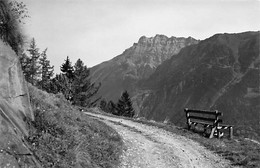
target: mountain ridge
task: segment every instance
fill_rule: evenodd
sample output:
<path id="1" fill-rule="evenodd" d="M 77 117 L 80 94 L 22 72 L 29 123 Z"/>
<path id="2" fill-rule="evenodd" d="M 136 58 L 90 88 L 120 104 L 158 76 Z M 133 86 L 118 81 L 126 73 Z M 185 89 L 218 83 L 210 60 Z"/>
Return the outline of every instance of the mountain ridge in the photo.
<path id="1" fill-rule="evenodd" d="M 157 35 L 153 37 L 147 37 L 143 36 L 139 38 L 138 43 L 135 43 L 121 54 L 108 61 L 106 61 L 98 65 L 91 68 L 90 71 L 93 82 L 103 82 L 99 93 L 105 98 L 109 100 L 117 100 L 119 97 L 122 91 L 127 90 L 131 92 L 135 89 L 135 84 L 141 79 L 148 78 L 155 70 L 161 63 L 168 59 L 173 55 L 177 53 L 184 47 L 200 42 L 191 37 L 186 38 L 180 37 L 181 38 L 173 37 L 168 37 L 164 35 Z"/>

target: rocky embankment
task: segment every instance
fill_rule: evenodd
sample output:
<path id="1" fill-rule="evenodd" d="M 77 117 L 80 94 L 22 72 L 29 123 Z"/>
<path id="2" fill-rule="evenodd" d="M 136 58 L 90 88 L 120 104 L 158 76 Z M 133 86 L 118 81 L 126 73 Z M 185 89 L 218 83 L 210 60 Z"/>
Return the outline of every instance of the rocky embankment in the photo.
<path id="1" fill-rule="evenodd" d="M 25 167 L 39 167 L 35 159 L 26 144 L 24 139 L 28 134 L 28 130 L 26 126 L 26 118 L 33 119 L 33 113 L 31 109 L 27 88 L 22 72 L 18 57 L 15 53 L 10 46 L 6 45 L 4 42 L 0 41 L 0 167 L 10 167 L 14 168 Z"/>

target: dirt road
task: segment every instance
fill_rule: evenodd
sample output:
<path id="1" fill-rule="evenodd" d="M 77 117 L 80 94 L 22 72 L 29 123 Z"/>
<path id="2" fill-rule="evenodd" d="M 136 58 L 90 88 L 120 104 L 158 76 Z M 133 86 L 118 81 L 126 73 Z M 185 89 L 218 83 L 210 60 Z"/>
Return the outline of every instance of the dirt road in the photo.
<path id="1" fill-rule="evenodd" d="M 195 142 L 182 136 L 171 133 L 153 126 L 149 126 L 135 122 L 127 120 L 105 116 L 99 114 L 95 114 L 86 112 L 86 114 L 97 118 L 113 128 L 122 136 L 124 142 L 125 148 L 121 157 L 121 168 L 224 168 L 231 167 L 228 161 L 223 159 L 209 151 Z"/>

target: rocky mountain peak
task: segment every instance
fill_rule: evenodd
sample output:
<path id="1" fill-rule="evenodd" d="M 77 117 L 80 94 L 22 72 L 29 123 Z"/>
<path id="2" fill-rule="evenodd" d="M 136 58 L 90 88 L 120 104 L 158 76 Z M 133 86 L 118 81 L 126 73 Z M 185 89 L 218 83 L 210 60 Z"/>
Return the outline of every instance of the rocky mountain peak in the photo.
<path id="1" fill-rule="evenodd" d="M 137 50 L 141 48 L 142 51 L 150 51 L 157 50 L 155 51 L 161 54 L 168 54 L 171 56 L 178 53 L 180 49 L 186 46 L 194 44 L 197 44 L 199 41 L 191 37 L 186 38 L 182 37 L 173 37 L 175 36 L 168 37 L 164 35 L 158 34 L 157 33 L 154 37 L 150 37 L 142 36 L 138 41 L 138 43 L 134 43 L 134 48 L 135 46 Z"/>
<path id="2" fill-rule="evenodd" d="M 130 91 L 134 90 L 134 86 L 139 80 L 144 79 L 149 77 L 161 63 L 168 59 L 172 56 L 176 54 L 183 48 L 189 45 L 196 44 L 200 41 L 191 38 L 175 37 L 168 37 L 164 35 L 157 34 L 153 37 L 149 37 L 143 36 L 135 43 L 131 47 L 127 49 L 121 54 L 114 58 L 109 61 L 105 62 L 94 67 L 91 70 L 92 79 L 96 82 L 102 82 L 101 88 L 99 92 L 103 97 L 116 100 L 120 95 L 122 90 L 126 90 Z"/>

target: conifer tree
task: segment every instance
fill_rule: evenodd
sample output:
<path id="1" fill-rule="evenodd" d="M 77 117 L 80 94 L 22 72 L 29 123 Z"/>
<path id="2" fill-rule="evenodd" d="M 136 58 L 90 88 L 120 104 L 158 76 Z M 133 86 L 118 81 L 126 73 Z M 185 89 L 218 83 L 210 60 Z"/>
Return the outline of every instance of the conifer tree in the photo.
<path id="1" fill-rule="evenodd" d="M 72 83 L 74 76 L 74 70 L 72 64 L 71 66 L 71 62 L 68 56 L 67 57 L 65 61 L 66 62 L 62 64 L 60 68 L 61 72 L 63 72 L 63 74 L 59 77 L 57 81 L 63 86 L 62 89 L 63 91 L 62 92 L 67 100 L 71 100 L 73 96 L 72 95 Z"/>
<path id="2" fill-rule="evenodd" d="M 49 88 L 51 93 L 57 94 L 57 93 L 61 92 L 65 97 L 66 99 L 67 92 L 65 91 L 68 91 L 68 80 L 67 80 L 68 78 L 63 74 L 55 74 L 57 75 L 53 78 L 51 80 Z"/>
<path id="3" fill-rule="evenodd" d="M 108 104 L 106 100 L 107 99 L 102 99 L 100 102 L 99 106 L 101 110 L 103 110 L 105 112 L 109 112 L 108 108 Z"/>
<path id="4" fill-rule="evenodd" d="M 121 96 L 121 97 L 118 102 L 117 107 L 117 111 L 118 115 L 123 116 L 129 117 L 133 117 L 135 112 L 134 111 L 133 106 L 132 108 L 132 103 L 129 95 L 127 91 L 124 91 Z"/>
<path id="5" fill-rule="evenodd" d="M 61 72 L 63 72 L 63 74 L 65 74 L 68 78 L 68 79 L 72 80 L 74 75 L 73 74 L 74 70 L 72 64 L 71 66 L 71 61 L 70 60 L 68 55 L 65 61 L 66 62 L 62 64 L 60 68 Z"/>
<path id="6" fill-rule="evenodd" d="M 115 103 L 114 102 L 110 100 L 107 105 L 108 112 L 115 115 L 118 115 L 117 111 L 117 107 Z"/>
<path id="7" fill-rule="evenodd" d="M 95 83 L 91 83 L 91 80 L 89 76 L 90 75 L 89 70 L 80 59 L 78 59 L 74 66 L 73 80 L 72 85 L 72 92 L 73 104 L 81 106 L 89 106 L 93 103 L 91 99 L 92 96 L 96 94 L 99 88 L 99 86 L 95 86 Z"/>
<path id="8" fill-rule="evenodd" d="M 47 53 L 46 55 L 47 49 L 47 47 L 42 53 L 39 60 L 39 64 L 41 65 L 41 81 L 39 83 L 40 87 L 48 92 L 50 92 L 50 88 L 51 78 L 53 76 L 54 66 L 52 66 L 51 67 L 50 62 L 47 58 Z"/>
<path id="9" fill-rule="evenodd" d="M 40 73 L 39 56 L 40 58 L 39 48 L 37 48 L 36 43 L 34 37 L 31 42 L 28 50 L 27 50 L 29 54 L 28 58 L 28 72 L 25 73 L 29 73 L 25 76 L 28 82 L 34 85 L 38 84 L 37 83 L 38 78 L 39 78 Z"/>
<path id="10" fill-rule="evenodd" d="M 70 82 L 67 76 L 63 74 L 58 74 L 60 75 L 56 75 L 56 79 L 55 80 L 58 93 L 59 92 L 63 93 L 63 94 L 67 100 L 71 100 L 72 96 L 72 92 L 70 86 L 71 88 Z"/>

